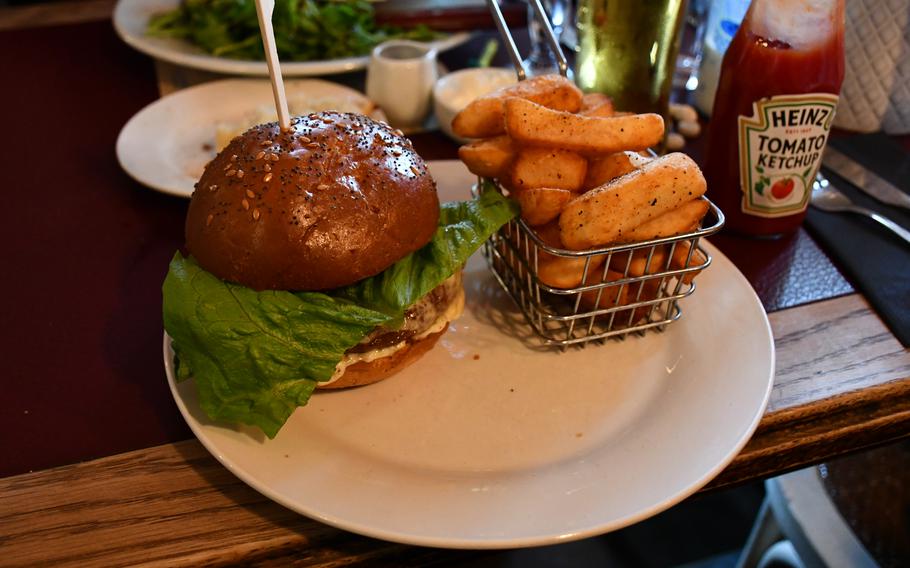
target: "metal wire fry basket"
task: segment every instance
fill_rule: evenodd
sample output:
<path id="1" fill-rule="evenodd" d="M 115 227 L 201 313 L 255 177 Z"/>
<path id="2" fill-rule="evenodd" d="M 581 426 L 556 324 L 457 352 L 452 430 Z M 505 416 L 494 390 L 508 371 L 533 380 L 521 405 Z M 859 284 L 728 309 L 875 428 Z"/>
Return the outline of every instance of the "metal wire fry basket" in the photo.
<path id="1" fill-rule="evenodd" d="M 701 246 L 700 239 L 718 232 L 724 223 L 723 213 L 705 197 L 707 201 L 709 208 L 702 227 L 686 234 L 583 251 L 575 251 L 549 246 L 538 233 L 520 218 L 510 221 L 486 242 L 482 251 L 490 269 L 501 286 L 513 299 L 528 323 L 547 345 L 563 347 L 613 337 L 622 338 L 631 333 L 641 334 L 650 329 L 659 330 L 683 316 L 679 301 L 695 292 L 694 277 L 711 264 L 711 255 Z M 476 195 L 485 191 L 502 191 L 492 180 L 480 179 L 475 187 Z"/>
<path id="2" fill-rule="evenodd" d="M 504 290 L 511 296 L 532 328 L 547 345 L 563 347 L 653 330 L 659 330 L 683 316 L 679 301 L 695 292 L 694 277 L 711 264 L 711 256 L 700 244 L 700 239 L 719 231 L 725 222 L 722 212 L 703 196 L 709 207 L 702 226 L 686 234 L 583 251 L 568 250 L 548 245 L 545 239 L 520 218 L 510 221 L 487 241 L 482 250 L 489 267 Z M 496 0 L 486 0 L 507 48 L 519 80 L 527 78 L 522 60 Z M 546 41 L 556 55 L 560 74 L 567 76 L 567 61 L 539 0 L 528 0 Z M 474 190 L 475 196 L 487 191 L 507 192 L 493 180 L 479 178 Z"/>

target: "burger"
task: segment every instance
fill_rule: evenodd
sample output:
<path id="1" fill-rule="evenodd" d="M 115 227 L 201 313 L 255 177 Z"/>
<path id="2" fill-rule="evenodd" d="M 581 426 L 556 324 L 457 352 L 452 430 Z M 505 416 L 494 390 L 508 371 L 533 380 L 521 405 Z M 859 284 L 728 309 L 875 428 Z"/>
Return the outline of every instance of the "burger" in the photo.
<path id="1" fill-rule="evenodd" d="M 194 191 L 187 215 L 185 252 L 176 253 L 163 286 L 163 317 L 175 354 L 177 379 L 195 381 L 202 409 L 213 419 L 257 426 L 272 438 L 297 407 L 305 405 L 315 388 L 342 388 L 366 385 L 391 376 L 428 351 L 465 305 L 459 270 L 466 260 L 491 234 L 515 215 L 514 206 L 496 192 L 484 192 L 479 199 L 440 205 L 434 180 L 409 140 L 386 125 L 355 113 L 321 112 L 293 119 L 287 131 L 272 123 L 255 126 L 231 141 L 206 167 Z"/>
<path id="2" fill-rule="evenodd" d="M 427 244 L 435 232 L 440 214 L 435 182 L 407 140 L 381 124 L 357 115 L 314 115 L 295 122 L 293 130 L 283 134 L 274 123 L 253 128 L 234 140 L 206 169 L 191 202 L 186 222 L 186 247 L 202 267 L 219 278 L 258 290 L 322 291 L 343 287 L 382 272 L 395 262 Z M 384 378 L 413 360 L 412 352 L 425 350 L 440 334 L 438 327 L 459 314 L 464 295 L 454 275 L 407 309 L 403 325 L 398 329 L 378 328 L 347 354 L 333 378 L 316 386 L 339 388 L 367 384 Z"/>

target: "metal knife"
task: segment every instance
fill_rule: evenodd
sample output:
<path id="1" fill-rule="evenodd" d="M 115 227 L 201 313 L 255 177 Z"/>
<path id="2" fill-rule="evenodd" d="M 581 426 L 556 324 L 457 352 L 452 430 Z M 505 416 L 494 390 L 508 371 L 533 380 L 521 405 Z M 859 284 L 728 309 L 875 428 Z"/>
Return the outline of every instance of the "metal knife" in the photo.
<path id="1" fill-rule="evenodd" d="M 889 182 L 829 145 L 825 150 L 822 161 L 823 165 L 836 173 L 869 195 L 886 204 L 910 209 L 910 196 Z"/>

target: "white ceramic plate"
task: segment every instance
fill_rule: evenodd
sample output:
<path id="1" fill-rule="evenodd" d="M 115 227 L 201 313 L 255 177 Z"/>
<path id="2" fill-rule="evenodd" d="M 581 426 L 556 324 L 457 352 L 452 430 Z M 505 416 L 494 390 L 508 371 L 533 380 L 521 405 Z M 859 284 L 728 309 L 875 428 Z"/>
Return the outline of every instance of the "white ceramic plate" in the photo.
<path id="1" fill-rule="evenodd" d="M 116 145 L 116 153 L 121 166 L 134 179 L 152 188 L 174 195 L 189 197 L 206 164 L 216 155 L 215 139 L 217 124 L 222 123 L 239 123 L 262 107 L 275 108 L 270 83 L 260 79 L 231 79 L 206 83 L 178 91 L 151 103 L 131 118 L 120 132 Z M 357 107 L 369 108 L 374 106 L 364 95 L 343 85 L 316 79 L 286 80 L 286 93 L 292 109 L 297 100 L 342 99 L 355 102 Z M 377 109 L 370 116 L 384 121 L 385 115 Z"/>
<path id="2" fill-rule="evenodd" d="M 308 406 L 297 410 L 273 441 L 252 430 L 211 423 L 199 409 L 192 380 L 175 386 L 169 344 L 166 337 L 164 353 L 168 376 L 178 406 L 198 438 L 228 469 L 266 496 L 309 517 L 360 534 L 410 544 L 462 548 L 492 548 L 543 545 L 587 537 L 623 527 L 664 510 L 696 491 L 724 468 L 748 440 L 763 413 L 774 376 L 774 348 L 768 320 L 749 284 L 728 259 L 708 244 L 715 263 L 698 278 L 698 291 L 683 303 L 684 317 L 662 332 L 561 353 L 538 349 L 520 338 L 529 334 L 518 312 L 476 255 L 466 268 L 467 310 L 429 354 L 393 378 L 361 389 L 315 394 Z M 430 163 L 443 199 L 466 199 L 472 178 L 456 161 Z"/>
<path id="3" fill-rule="evenodd" d="M 152 37 L 146 35 L 147 24 L 152 15 L 173 9 L 179 4 L 179 0 L 119 0 L 113 12 L 113 23 L 116 31 L 122 40 L 134 48 L 155 58 L 188 67 L 226 74 L 260 76 L 269 76 L 266 62 L 234 59 L 210 55 L 186 41 L 177 39 Z M 330 60 L 301 62 L 285 62 L 280 65 L 284 77 L 326 75 L 354 71 L 366 68 L 369 57 L 356 57 Z M 434 43 L 437 49 L 443 51 L 464 43 L 471 37 L 469 33 L 456 33 Z"/>

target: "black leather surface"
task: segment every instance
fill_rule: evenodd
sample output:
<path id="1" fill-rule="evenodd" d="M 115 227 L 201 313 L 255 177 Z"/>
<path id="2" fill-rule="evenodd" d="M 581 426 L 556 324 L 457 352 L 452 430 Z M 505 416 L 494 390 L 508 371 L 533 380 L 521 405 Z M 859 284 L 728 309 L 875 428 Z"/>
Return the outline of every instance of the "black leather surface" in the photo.
<path id="1" fill-rule="evenodd" d="M 752 285 L 767 311 L 770 312 L 848 294 L 855 291 L 803 227 L 796 232 L 773 240 L 743 237 L 723 232 L 709 240 L 735 263 Z"/>
<path id="2" fill-rule="evenodd" d="M 879 315 L 904 346 L 910 346 L 910 245 L 869 218 L 851 213 L 827 213 L 811 208 L 805 225 L 855 287 L 862 292 Z M 891 138 L 881 134 L 873 134 L 840 138 L 830 141 L 834 146 L 910 194 L 910 158 L 905 150 Z M 824 170 L 830 181 L 857 204 L 887 216 L 906 228 L 910 228 L 910 211 L 881 203 L 866 195 L 832 172 Z"/>

